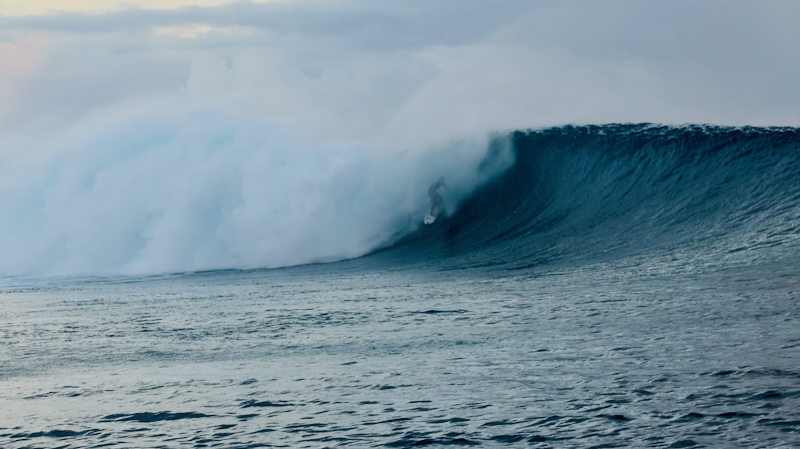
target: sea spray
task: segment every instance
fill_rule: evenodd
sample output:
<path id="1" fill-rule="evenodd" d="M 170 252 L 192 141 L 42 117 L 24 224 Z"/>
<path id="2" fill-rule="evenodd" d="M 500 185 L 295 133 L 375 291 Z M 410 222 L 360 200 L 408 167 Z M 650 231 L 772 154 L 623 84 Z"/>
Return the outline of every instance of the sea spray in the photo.
<path id="1" fill-rule="evenodd" d="M 450 188 L 445 194 L 451 212 L 474 188 L 499 173 L 514 161 L 506 138 L 481 136 L 457 139 L 421 147 L 404 148 L 355 142 L 327 141 L 314 137 L 297 124 L 234 113 L 220 108 L 183 107 L 156 101 L 83 123 L 53 140 L 36 158 L 9 158 L 1 177 L 18 181 L 3 183 L 0 225 L 0 272 L 6 275 L 150 273 L 232 268 L 274 267 L 358 257 L 417 228 L 428 206 L 427 187 L 440 176 L 446 176 Z M 504 154 L 487 166 L 486 157 L 489 147 Z"/>

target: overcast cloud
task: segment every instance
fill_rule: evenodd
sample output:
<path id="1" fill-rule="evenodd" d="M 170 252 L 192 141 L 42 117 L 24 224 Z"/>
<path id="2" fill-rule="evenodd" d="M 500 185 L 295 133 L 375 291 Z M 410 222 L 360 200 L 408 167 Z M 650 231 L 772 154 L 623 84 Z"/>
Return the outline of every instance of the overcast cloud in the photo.
<path id="1" fill-rule="evenodd" d="M 324 121 L 331 118 L 351 138 L 401 125 L 403 132 L 413 132 L 416 126 L 441 127 L 443 134 L 463 132 L 463 128 L 498 129 L 547 126 L 574 123 L 637 122 L 796 125 L 800 118 L 800 90 L 795 75 L 800 67 L 800 4 L 790 1 L 683 1 L 661 2 L 621 1 L 458 1 L 431 2 L 299 1 L 155 10 L 136 9 L 104 13 L 63 13 L 40 16 L 0 17 L 0 34 L 7 50 L 0 52 L 0 79 L 4 84 L 3 123 L 57 125 L 124 100 L 177 92 L 193 82 L 210 83 L 209 77 L 220 77 L 220 85 L 204 87 L 217 93 L 248 90 L 252 96 L 292 102 L 261 112 L 274 115 L 282 108 Z M 214 58 L 227 67 L 229 80 L 213 62 Z M 19 68 L 26 58 L 38 61 L 29 67 Z M 353 120 L 343 125 L 336 116 Z"/>

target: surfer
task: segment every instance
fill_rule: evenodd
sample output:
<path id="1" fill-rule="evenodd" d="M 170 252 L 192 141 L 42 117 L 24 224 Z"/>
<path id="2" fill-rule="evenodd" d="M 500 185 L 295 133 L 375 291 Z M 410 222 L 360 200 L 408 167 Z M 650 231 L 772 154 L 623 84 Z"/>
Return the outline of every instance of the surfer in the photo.
<path id="1" fill-rule="evenodd" d="M 443 201 L 443 199 L 438 190 L 441 186 L 447 188 L 445 184 L 445 177 L 441 176 L 437 182 L 432 185 L 429 189 L 428 193 L 431 200 L 431 209 L 430 216 L 436 216 L 441 205 Z"/>

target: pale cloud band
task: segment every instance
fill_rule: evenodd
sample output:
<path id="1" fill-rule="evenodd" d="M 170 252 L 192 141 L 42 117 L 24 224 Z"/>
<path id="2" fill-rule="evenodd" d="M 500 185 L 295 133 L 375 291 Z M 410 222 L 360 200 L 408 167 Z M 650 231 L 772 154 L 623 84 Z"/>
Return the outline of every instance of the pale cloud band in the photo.
<path id="1" fill-rule="evenodd" d="M 94 13 L 128 9 L 173 9 L 190 6 L 208 7 L 222 5 L 236 2 L 238 0 L 136 0 L 124 1 L 102 0 L 4 0 L 0 5 L 0 16 L 19 16 L 42 15 L 64 12 L 90 12 Z M 254 3 L 263 3 L 269 1 L 281 1 L 279 0 L 255 0 Z"/>

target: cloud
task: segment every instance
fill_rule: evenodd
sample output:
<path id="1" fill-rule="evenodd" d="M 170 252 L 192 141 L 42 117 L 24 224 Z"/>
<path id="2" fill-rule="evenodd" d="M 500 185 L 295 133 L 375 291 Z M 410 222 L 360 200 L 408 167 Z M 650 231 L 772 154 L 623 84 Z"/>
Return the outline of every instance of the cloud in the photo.
<path id="1" fill-rule="evenodd" d="M 238 0 L 128 0 L 124 1 L 104 0 L 5 0 L 0 6 L 0 15 L 12 16 L 41 15 L 67 11 L 82 12 L 105 12 L 132 8 L 155 9 L 173 9 L 188 6 L 201 6 L 205 7 L 231 3 Z M 272 1 L 276 0 L 258 0 L 256 2 Z"/>
<path id="2" fill-rule="evenodd" d="M 210 7 L 189 6 L 166 10 L 144 9 L 132 9 L 102 13 L 60 12 L 47 15 L 0 17 L 0 27 L 7 30 L 87 34 L 126 31 L 148 30 L 152 28 L 197 24 L 218 27 L 245 26 L 284 35 L 290 34 L 331 38 L 352 38 L 345 42 L 352 46 L 363 46 L 383 49 L 443 44 L 460 44 L 471 42 L 505 22 L 516 14 L 529 8 L 526 3 L 518 0 L 499 0 L 488 9 L 485 2 L 471 0 L 463 1 L 447 0 L 432 5 L 428 2 L 414 0 L 394 5 L 389 2 L 334 2 L 306 1 L 263 3 L 239 2 Z"/>
<path id="3" fill-rule="evenodd" d="M 35 33 L 54 37 L 42 54 L 47 62 L 31 83 L 43 87 L 19 113 L 28 119 L 42 111 L 58 111 L 61 104 L 86 111 L 127 98 L 178 90 L 186 81 L 194 58 L 216 57 L 230 64 L 263 54 L 283 65 L 284 75 L 296 70 L 314 82 L 304 83 L 320 109 L 344 114 L 358 101 L 365 116 L 373 116 L 373 109 L 387 119 L 387 108 L 399 115 L 423 114 L 425 122 L 458 121 L 460 106 L 449 109 L 441 105 L 474 104 L 465 119 L 475 126 L 483 120 L 492 127 L 540 126 L 574 122 L 645 121 L 673 123 L 710 122 L 721 124 L 796 124 L 800 113 L 800 88 L 793 78 L 800 64 L 800 32 L 792 19 L 800 17 L 800 6 L 788 1 L 746 2 L 672 2 L 668 4 L 649 4 L 635 1 L 593 2 L 451 1 L 436 2 L 297 1 L 259 4 L 246 2 L 207 7 L 192 6 L 166 10 L 135 9 L 92 14 L 73 12 L 42 16 L 0 17 L 0 29 L 17 38 Z M 382 84 L 388 79 L 402 87 L 403 101 Z M 386 92 L 367 101 L 357 99 L 372 89 Z M 261 86 L 261 91 L 298 88 L 294 86 Z M 409 104 L 426 105 L 424 111 L 408 112 Z M 446 115 L 430 117 L 427 111 L 431 107 Z M 345 84 L 342 76 L 358 81 L 358 86 Z M 485 115 L 474 109 L 484 104 Z M 345 99 L 345 91 L 357 97 Z"/>

